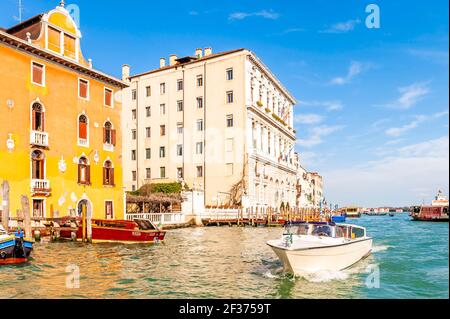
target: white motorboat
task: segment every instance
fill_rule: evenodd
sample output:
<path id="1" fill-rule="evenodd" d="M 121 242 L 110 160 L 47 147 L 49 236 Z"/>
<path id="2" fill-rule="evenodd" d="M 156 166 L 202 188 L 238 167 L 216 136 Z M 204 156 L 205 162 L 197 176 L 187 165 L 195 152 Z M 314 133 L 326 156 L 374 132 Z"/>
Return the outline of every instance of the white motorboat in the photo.
<path id="1" fill-rule="evenodd" d="M 286 272 L 296 275 L 300 275 L 305 273 L 321 271 L 338 271 L 348 268 L 367 256 L 371 253 L 372 247 L 372 238 L 366 236 L 366 228 L 348 224 L 339 224 L 327 222 L 297 222 L 286 224 L 286 230 L 281 239 L 267 241 L 267 243 L 274 251 L 283 264 Z"/>

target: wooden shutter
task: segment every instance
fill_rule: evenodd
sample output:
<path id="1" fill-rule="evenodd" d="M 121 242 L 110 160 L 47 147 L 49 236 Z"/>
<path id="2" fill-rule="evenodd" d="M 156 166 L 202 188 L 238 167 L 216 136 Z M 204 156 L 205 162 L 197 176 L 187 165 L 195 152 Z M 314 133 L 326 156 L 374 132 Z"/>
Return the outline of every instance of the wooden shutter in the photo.
<path id="1" fill-rule="evenodd" d="M 87 123 L 81 122 L 79 122 L 79 138 L 82 139 L 87 139 Z"/>
<path id="2" fill-rule="evenodd" d="M 84 80 L 80 79 L 79 82 L 79 87 L 80 97 L 87 99 L 88 95 L 88 82 Z"/>
<path id="3" fill-rule="evenodd" d="M 116 146 L 116 130 L 111 130 L 111 144 L 114 146 Z"/>
<path id="4" fill-rule="evenodd" d="M 85 183 L 89 185 L 91 184 L 90 177 L 90 165 L 86 165 L 85 168 L 85 174 L 86 178 Z"/>
<path id="5" fill-rule="evenodd" d="M 110 168 L 109 171 L 110 172 L 109 177 L 109 185 L 114 186 L 115 186 L 114 177 L 114 168 Z"/>
<path id="6" fill-rule="evenodd" d="M 35 63 L 33 63 L 33 70 L 32 79 L 34 83 L 43 84 L 43 66 Z"/>
<path id="7" fill-rule="evenodd" d="M 82 165 L 78 164 L 78 183 L 81 183 L 81 166 Z"/>
<path id="8" fill-rule="evenodd" d="M 32 129 L 35 130 L 36 130 L 36 112 L 33 108 L 32 113 Z"/>
<path id="9" fill-rule="evenodd" d="M 48 48 L 53 51 L 59 53 L 60 53 L 61 49 L 61 44 L 60 31 L 57 30 L 51 27 L 49 27 L 48 30 Z"/>
<path id="10" fill-rule="evenodd" d="M 107 180 L 107 168 L 105 167 L 103 167 L 103 185 L 108 185 Z"/>
<path id="11" fill-rule="evenodd" d="M 66 34 L 64 34 L 64 55 L 74 59 L 76 58 L 76 39 Z"/>
<path id="12" fill-rule="evenodd" d="M 103 127 L 103 143 L 107 144 L 106 143 L 107 141 L 106 134 L 106 129 L 107 128 Z"/>
<path id="13" fill-rule="evenodd" d="M 110 106 L 112 106 L 112 94 L 111 90 L 107 89 L 105 89 L 105 105 Z"/>

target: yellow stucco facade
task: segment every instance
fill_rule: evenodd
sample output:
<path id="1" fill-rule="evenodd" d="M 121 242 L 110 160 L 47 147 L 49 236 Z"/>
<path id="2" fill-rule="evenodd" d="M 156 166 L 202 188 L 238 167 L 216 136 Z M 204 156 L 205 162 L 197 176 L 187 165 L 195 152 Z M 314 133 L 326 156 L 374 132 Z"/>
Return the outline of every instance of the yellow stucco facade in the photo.
<path id="1" fill-rule="evenodd" d="M 21 208 L 21 195 L 26 195 L 30 200 L 32 216 L 43 217 L 65 216 L 78 214 L 83 203 L 87 206 L 88 212 L 93 218 L 103 219 L 107 218 L 124 219 L 124 190 L 122 185 L 121 144 L 121 105 L 120 90 L 125 86 L 121 81 L 97 71 L 82 57 L 80 46 L 81 34 L 65 9 L 59 8 L 7 30 L 0 30 L 0 183 L 5 180 L 9 183 L 10 193 L 9 204 L 10 216 L 14 217 Z M 61 51 L 48 48 L 49 28 L 54 32 L 60 32 Z M 85 120 L 86 136 L 80 140 L 80 117 Z M 114 132 L 114 141 L 110 135 L 105 139 L 105 126 L 110 132 Z M 87 165 L 80 170 L 80 159 L 86 160 Z M 39 120 L 35 119 L 36 115 L 33 110 L 39 107 Z M 33 73 L 36 65 L 40 68 L 37 75 Z M 39 164 L 33 160 L 39 153 Z M 3 197 L 0 211 L 6 204 Z M 43 123 L 37 128 L 36 120 Z M 80 83 L 84 84 L 83 94 Z M 109 170 L 106 178 L 105 167 Z"/>

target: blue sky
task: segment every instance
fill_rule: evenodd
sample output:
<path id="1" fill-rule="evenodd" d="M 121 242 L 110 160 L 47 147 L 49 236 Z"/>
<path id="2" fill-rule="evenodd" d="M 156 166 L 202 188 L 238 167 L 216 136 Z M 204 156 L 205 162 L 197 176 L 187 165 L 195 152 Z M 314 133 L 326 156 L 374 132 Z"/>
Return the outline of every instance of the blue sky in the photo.
<path id="1" fill-rule="evenodd" d="M 319 171 L 324 176 L 325 192 L 328 201 L 342 205 L 355 204 L 368 206 L 389 205 L 408 205 L 429 201 L 440 187 L 448 194 L 449 182 L 448 112 L 449 108 L 448 0 L 420 1 L 358 1 L 354 0 L 276 1 L 129 1 L 101 1 L 75 0 L 65 2 L 77 4 L 81 9 L 80 24 L 83 35 L 82 46 L 84 55 L 93 59 L 95 68 L 120 77 L 120 66 L 125 63 L 132 65 L 132 74 L 157 67 L 161 56 L 178 55 L 192 55 L 195 48 L 211 46 L 215 52 L 244 47 L 252 50 L 264 61 L 299 101 L 296 109 L 297 149 L 307 169 Z M 8 27 L 16 23 L 18 0 L 0 0 L 0 26 Z M 50 10 L 60 2 L 55 0 L 23 0 L 25 18 Z M 368 29 L 365 25 L 366 16 L 365 9 L 369 3 L 376 3 L 381 9 L 381 29 Z"/>

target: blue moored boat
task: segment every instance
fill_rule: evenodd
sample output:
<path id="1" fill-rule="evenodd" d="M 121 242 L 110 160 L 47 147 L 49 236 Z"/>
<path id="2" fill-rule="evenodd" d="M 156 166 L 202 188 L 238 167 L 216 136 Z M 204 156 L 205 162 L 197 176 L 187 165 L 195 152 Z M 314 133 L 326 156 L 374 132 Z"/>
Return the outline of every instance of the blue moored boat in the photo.
<path id="1" fill-rule="evenodd" d="M 344 216 L 336 215 L 338 216 L 333 216 L 331 217 L 331 221 L 337 223 L 342 223 L 346 221 L 346 217 Z"/>
<path id="2" fill-rule="evenodd" d="M 8 234 L 0 224 L 0 265 L 9 264 L 16 264 L 28 262 L 29 257 L 33 248 L 33 240 L 24 238 L 24 233 L 20 229 L 12 235 Z"/>

